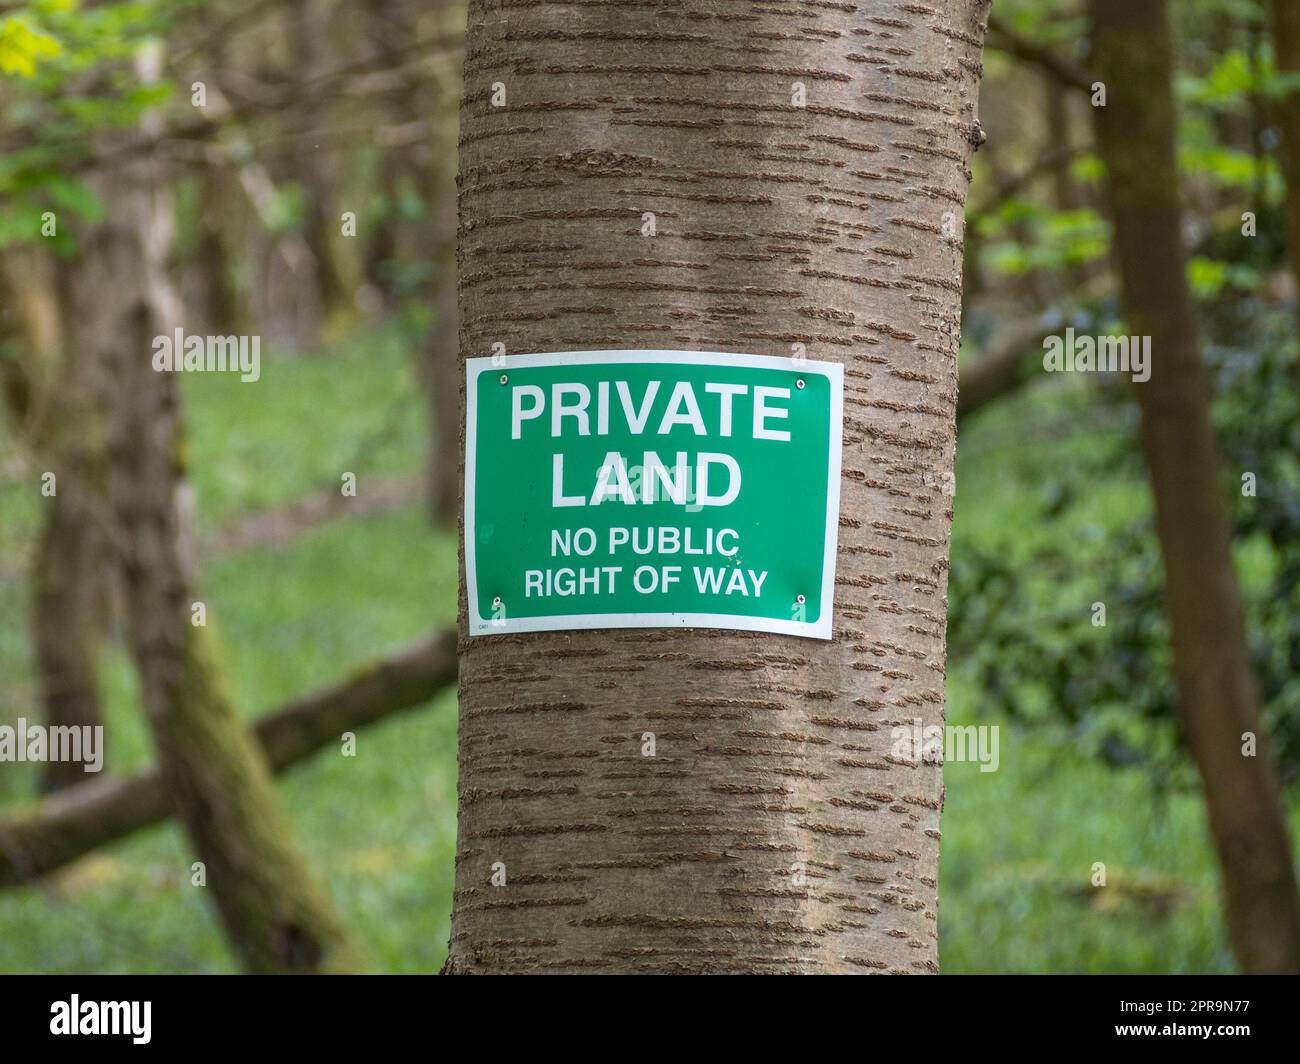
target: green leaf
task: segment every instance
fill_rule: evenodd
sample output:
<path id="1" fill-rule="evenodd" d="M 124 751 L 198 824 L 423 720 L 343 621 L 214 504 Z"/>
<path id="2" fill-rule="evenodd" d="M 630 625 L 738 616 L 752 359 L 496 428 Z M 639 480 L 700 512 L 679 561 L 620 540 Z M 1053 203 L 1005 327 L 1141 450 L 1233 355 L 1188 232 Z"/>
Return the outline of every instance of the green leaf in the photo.
<path id="1" fill-rule="evenodd" d="M 58 40 L 49 35 L 34 29 L 19 17 L 9 17 L 0 21 L 0 73 L 27 78 L 34 78 L 40 61 L 61 55 L 62 48 Z"/>
<path id="2" fill-rule="evenodd" d="M 55 176 L 44 184 L 43 190 L 47 198 L 55 207 L 65 209 L 93 222 L 99 220 L 103 214 L 101 203 L 91 189 L 82 182 L 60 176 Z"/>

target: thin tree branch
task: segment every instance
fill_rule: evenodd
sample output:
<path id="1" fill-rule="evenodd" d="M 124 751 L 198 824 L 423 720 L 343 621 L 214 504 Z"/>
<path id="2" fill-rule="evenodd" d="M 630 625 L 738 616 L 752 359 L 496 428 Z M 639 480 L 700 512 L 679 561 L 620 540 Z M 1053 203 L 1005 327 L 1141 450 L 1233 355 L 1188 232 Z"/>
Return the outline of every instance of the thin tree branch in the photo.
<path id="1" fill-rule="evenodd" d="M 1050 47 L 1026 37 L 1010 27 L 1000 18 L 993 16 L 990 20 L 987 41 L 987 47 L 1000 51 L 1042 70 L 1066 86 L 1090 93 L 1094 79 L 1070 60 L 1059 55 Z"/>
<path id="2" fill-rule="evenodd" d="M 1040 314 L 1031 321 L 1017 327 L 983 353 L 963 365 L 959 374 L 958 421 L 1016 391 L 1035 377 L 1040 366 L 1044 338 L 1061 332 L 1069 313 L 1059 307 L 1056 312 Z M 1087 283 L 1073 302 L 1075 307 L 1095 304 L 1109 290 L 1109 277 L 1099 276 Z"/>
<path id="3" fill-rule="evenodd" d="M 266 714 L 253 725 L 255 737 L 277 774 L 338 740 L 343 732 L 357 729 L 425 703 L 457 680 L 456 632 L 446 631 L 431 635 L 412 647 L 380 659 L 349 679 L 300 698 Z M 0 820 L 0 888 L 29 883 L 106 844 L 163 821 L 173 814 L 157 770 L 151 769 L 127 778 L 108 778 L 75 785 L 44 800 L 29 812 Z"/>

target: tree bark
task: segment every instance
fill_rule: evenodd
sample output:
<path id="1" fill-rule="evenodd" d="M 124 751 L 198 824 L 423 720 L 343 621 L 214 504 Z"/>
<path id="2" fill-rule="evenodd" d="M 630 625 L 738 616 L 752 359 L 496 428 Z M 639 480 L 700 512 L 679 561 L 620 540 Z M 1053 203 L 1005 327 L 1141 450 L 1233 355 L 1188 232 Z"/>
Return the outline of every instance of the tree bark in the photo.
<path id="1" fill-rule="evenodd" d="M 295 115 L 305 136 L 297 158 L 296 175 L 303 192 L 303 235 L 312 252 L 319 303 L 326 323 L 341 311 L 352 311 L 353 300 L 339 257 L 336 238 L 340 231 L 336 198 L 337 158 L 331 154 L 327 136 L 331 107 L 330 96 L 308 89 Z M 328 73 L 331 52 L 330 27 L 333 17 L 333 6 L 323 0 L 294 0 L 291 7 L 295 56 L 295 74 L 305 83 Z"/>
<path id="2" fill-rule="evenodd" d="M 411 648 L 387 656 L 360 670 L 351 678 L 298 699 L 259 717 L 251 729 L 273 772 L 280 773 L 324 747 L 338 743 L 344 731 L 354 731 L 426 703 L 456 679 L 456 633 L 449 631 L 429 637 Z M 171 812 L 159 771 L 153 769 L 125 778 L 91 778 L 25 812 L 0 819 L 0 888 L 17 886 L 53 872 L 89 852 L 165 820 Z"/>
<path id="3" fill-rule="evenodd" d="M 202 286 L 202 310 L 204 319 L 213 334 L 232 335 L 245 331 L 248 323 L 235 279 L 235 258 L 231 244 L 231 217 L 236 217 L 237 181 L 233 166 L 216 149 L 209 153 L 199 184 L 201 212 L 197 220 L 196 249 L 195 257 Z"/>
<path id="4" fill-rule="evenodd" d="M 79 317 L 70 310 L 53 256 L 39 248 L 16 248 L 6 251 L 4 294 L 14 301 L 13 337 L 23 350 L 23 398 L 14 402 L 15 431 L 30 430 L 42 473 L 54 473 L 54 495 L 42 495 L 44 521 L 31 564 L 30 628 L 37 684 L 45 724 L 52 727 L 94 727 L 102 725 L 97 668 L 97 647 L 107 620 L 106 563 L 103 532 L 106 510 L 102 422 L 95 408 L 93 369 L 85 353 L 84 336 L 95 331 L 95 299 L 83 301 L 88 314 Z M 86 779 L 83 764 L 71 761 L 47 761 L 41 767 L 39 789 L 52 792 Z"/>
<path id="5" fill-rule="evenodd" d="M 1045 153 L 1055 148 L 1058 153 L 1052 160 L 1053 204 L 1057 211 L 1076 211 L 1083 205 L 1081 193 L 1072 173 L 1075 151 L 1073 146 L 1071 112 L 1074 101 L 1072 93 L 1056 79 L 1044 74 L 1041 80 L 1046 103 L 1045 122 L 1051 143 L 1044 147 Z"/>
<path id="6" fill-rule="evenodd" d="M 109 304 L 112 325 L 96 338 L 93 359 L 104 368 L 104 403 L 109 412 L 109 495 L 114 516 L 114 545 L 121 559 L 129 644 L 140 678 L 142 699 L 153 734 L 165 788 L 196 849 L 230 941 L 248 969 L 257 972 L 344 971 L 367 965 L 327 898 L 313 885 L 275 790 L 268 765 L 236 714 L 208 627 L 191 624 L 191 606 L 195 602 L 191 510 L 178 385 L 174 374 L 153 370 L 154 336 L 171 336 L 181 317 L 166 268 L 172 229 L 167 173 L 156 156 L 142 156 L 105 167 L 94 179 L 101 201 L 110 205 L 105 218 L 83 241 L 80 253 L 88 288 Z M 146 81 L 155 76 L 156 63 L 146 50 L 140 58 Z"/>
<path id="7" fill-rule="evenodd" d="M 31 626 L 35 664 L 44 721 L 50 727 L 95 728 L 103 725 L 97 668 L 98 646 L 105 629 L 107 610 L 107 553 L 102 528 L 105 507 L 104 486 L 93 466 L 79 459 L 74 446 L 65 446 L 48 456 L 57 478 L 57 495 L 43 499 L 46 506 L 45 520 L 32 564 Z M 49 792 L 79 783 L 86 778 L 83 764 L 72 761 L 48 761 L 41 766 L 40 789 Z M 61 435 L 94 433 L 85 420 L 62 423 Z M 66 412 L 65 395 L 59 398 L 56 418 Z"/>
<path id="8" fill-rule="evenodd" d="M 1090 0 L 1093 58 L 1107 89 L 1107 106 L 1095 110 L 1099 148 L 1108 171 L 1107 185 L 1122 287 L 1122 304 L 1131 332 L 1151 337 L 1152 376 L 1136 387 L 1142 422 L 1142 445 L 1150 472 L 1173 637 L 1175 675 L 1190 746 L 1202 779 L 1213 837 L 1221 862 L 1229 935 L 1241 967 L 1248 972 L 1300 972 L 1300 911 L 1288 837 L 1261 723 L 1233 560 L 1222 472 L 1210 416 L 1208 379 L 1200 354 L 1181 234 L 1178 172 L 1175 149 L 1176 117 L 1172 94 L 1173 54 L 1164 0 Z M 1258 756 L 1243 755 L 1245 734 L 1258 736 Z"/>
<path id="9" fill-rule="evenodd" d="M 705 630 L 638 630 L 520 634 L 461 640 L 460 829 L 448 972 L 937 972 L 937 885 L 942 766 L 892 756 L 891 725 L 942 723 L 950 498 L 943 489 L 953 464 L 964 207 L 987 4 L 958 0 L 854 6 L 698 2 L 686 10 L 648 3 L 529 3 L 471 0 L 461 133 L 461 357 L 582 348 L 657 348 L 790 355 L 792 343 L 846 366 L 843 473 L 833 641 Z M 657 757 L 640 756 L 644 731 L 657 733 Z M 657 214 L 657 236 L 640 235 L 644 211 Z M 507 865 L 507 887 L 488 883 L 496 861 Z M 508 94 L 503 108 L 489 102 L 498 81 Z M 794 81 L 807 87 L 806 107 L 795 104 Z M 461 632 L 466 623 L 462 559 Z"/>
<path id="10" fill-rule="evenodd" d="M 64 344 L 54 255 L 41 247 L 15 245 L 5 249 L 0 268 L 0 392 L 16 433 L 36 434 L 48 404 L 50 387 Z"/>
<path id="11" fill-rule="evenodd" d="M 377 194 L 382 198 L 385 208 L 381 216 L 370 220 L 365 248 L 364 277 L 382 296 L 389 310 L 397 304 L 398 286 L 394 268 L 404 251 L 403 231 L 414 227 L 401 214 L 401 200 L 413 178 L 418 184 L 419 170 L 412 158 L 420 146 L 392 145 L 383 150 L 377 162 Z M 418 11 L 414 5 L 403 0 L 367 0 L 363 7 L 366 33 L 377 67 L 390 70 L 402 70 L 402 53 L 418 35 Z M 413 73 L 403 72 L 397 85 L 379 100 L 379 116 L 386 122 L 396 123 L 412 120 L 423 111 L 419 80 Z"/>
<path id="12" fill-rule="evenodd" d="M 194 302 L 201 306 L 202 318 L 211 333 L 221 335 L 235 335 L 248 330 L 249 317 L 237 277 L 241 244 L 239 231 L 244 219 L 236 167 L 218 144 L 206 145 L 197 185 L 198 211 L 193 223 L 196 231 L 192 265 L 197 280 L 198 294 Z M 225 106 L 215 79 L 229 69 L 231 48 L 223 33 L 220 13 L 209 6 L 198 13 L 205 36 L 205 43 L 200 53 L 209 71 L 214 73 L 208 77 L 214 113 Z"/>

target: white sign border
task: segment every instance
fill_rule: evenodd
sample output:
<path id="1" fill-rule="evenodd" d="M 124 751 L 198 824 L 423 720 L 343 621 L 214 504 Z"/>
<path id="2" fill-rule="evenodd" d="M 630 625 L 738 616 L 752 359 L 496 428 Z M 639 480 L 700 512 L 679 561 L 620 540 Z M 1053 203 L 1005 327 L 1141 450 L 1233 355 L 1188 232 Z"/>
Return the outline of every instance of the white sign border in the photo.
<path id="1" fill-rule="evenodd" d="M 466 435 L 463 540 L 470 636 L 546 631 L 634 628 L 706 628 L 766 632 L 825 640 L 833 638 L 833 600 L 839 523 L 843 414 L 843 365 L 835 362 L 724 352 L 631 349 L 536 353 L 505 356 L 503 362 L 490 356 L 466 359 Z M 574 365 L 604 365 L 621 363 L 714 365 L 729 368 L 776 369 L 822 375 L 830 381 L 830 413 L 826 528 L 821 599 L 823 607 L 817 622 L 709 613 L 609 613 L 486 619 L 477 612 L 477 579 L 475 559 L 475 506 L 477 403 L 477 378 L 484 372 L 509 373 L 510 369 Z"/>

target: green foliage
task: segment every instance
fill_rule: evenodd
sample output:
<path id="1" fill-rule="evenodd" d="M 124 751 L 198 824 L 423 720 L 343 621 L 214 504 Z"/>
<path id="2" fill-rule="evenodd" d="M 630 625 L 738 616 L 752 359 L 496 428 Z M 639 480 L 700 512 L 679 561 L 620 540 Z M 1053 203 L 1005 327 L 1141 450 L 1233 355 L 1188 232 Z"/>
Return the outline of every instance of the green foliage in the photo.
<path id="1" fill-rule="evenodd" d="M 1214 66 L 1208 74 L 1201 76 L 1188 73 L 1179 77 L 1178 86 L 1181 98 L 1186 102 L 1226 111 L 1244 111 L 1250 95 L 1260 91 L 1264 82 L 1259 64 L 1244 49 L 1234 48 L 1227 50 L 1216 57 Z"/>
<path id="2" fill-rule="evenodd" d="M 35 0 L 0 21 L 0 75 L 11 76 L 0 99 L 0 130 L 4 130 L 0 163 L 0 248 L 50 238 L 42 229 L 42 216 L 47 210 L 93 219 L 100 211 L 78 173 L 97 148 L 105 131 L 134 128 L 144 113 L 165 103 L 172 93 L 168 83 L 142 84 L 132 63 L 142 47 L 156 40 L 180 6 L 172 0 L 85 5 L 75 0 Z M 75 227 L 60 225 L 55 246 L 68 251 Z"/>
<path id="3" fill-rule="evenodd" d="M 1228 262 L 1203 256 L 1194 256 L 1189 262 L 1189 277 L 1195 296 L 1207 300 L 1217 298 L 1229 287 L 1245 292 L 1254 292 L 1262 281 L 1260 271 L 1248 264 Z"/>
<path id="4" fill-rule="evenodd" d="M 991 214 L 977 216 L 974 220 L 980 238 L 984 263 L 995 272 L 1008 276 L 1018 276 L 1035 271 L 1054 270 L 1095 261 L 1105 256 L 1109 245 L 1109 225 L 1094 209 L 1055 211 L 1027 198 L 1010 198 Z"/>
<path id="5" fill-rule="evenodd" d="M 0 20 L 0 74 L 29 78 L 34 77 L 41 62 L 59 55 L 62 49 L 60 44 L 54 37 L 33 28 L 21 17 L 12 16 Z"/>
<path id="6" fill-rule="evenodd" d="M 1273 193 L 1280 193 L 1280 178 L 1275 165 L 1261 161 L 1249 153 L 1213 144 L 1201 145 L 1184 143 L 1179 154 L 1180 166 L 1189 173 L 1206 176 L 1217 186 L 1227 189 L 1249 189 L 1263 178 L 1274 186 Z"/>
<path id="7" fill-rule="evenodd" d="M 1128 385 L 1097 390 L 1085 385 L 993 411 L 985 431 L 996 432 L 999 423 L 1020 426 L 1016 440 L 1043 434 L 1030 457 L 1012 457 L 963 441 L 963 462 L 984 461 L 997 471 L 995 483 L 985 485 L 977 472 L 973 496 L 1002 516 L 1001 523 L 972 527 L 961 502 L 973 492 L 968 479 L 957 505 L 950 593 L 949 638 L 951 652 L 977 673 L 990 709 L 1027 725 L 1068 728 L 1079 754 L 1091 754 L 1116 765 L 1145 764 L 1161 786 L 1188 786 L 1193 782 L 1179 738 L 1161 571 Z M 1215 416 L 1225 465 L 1225 491 L 1235 503 L 1237 562 L 1246 607 L 1253 663 L 1284 778 L 1300 776 L 1300 543 L 1300 417 L 1294 385 L 1295 357 L 1289 308 L 1266 310 L 1253 300 L 1231 313 L 1223 303 L 1211 318 L 1212 333 L 1225 337 L 1207 350 L 1215 378 Z M 1095 601 L 1106 604 L 1106 626 L 1093 627 L 1089 610 Z M 1256 496 L 1243 496 L 1241 474 L 1248 471 L 1256 477 Z"/>

